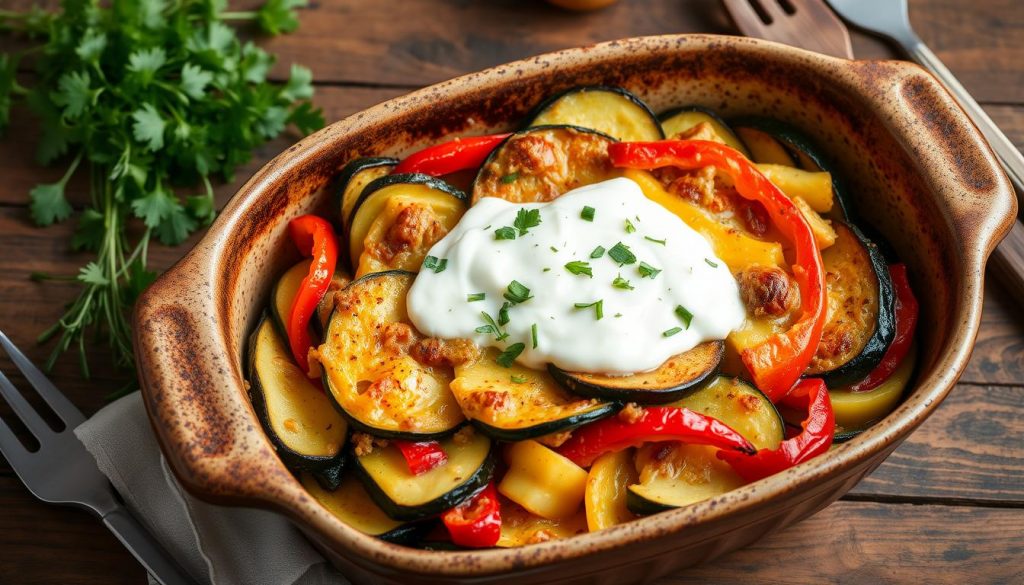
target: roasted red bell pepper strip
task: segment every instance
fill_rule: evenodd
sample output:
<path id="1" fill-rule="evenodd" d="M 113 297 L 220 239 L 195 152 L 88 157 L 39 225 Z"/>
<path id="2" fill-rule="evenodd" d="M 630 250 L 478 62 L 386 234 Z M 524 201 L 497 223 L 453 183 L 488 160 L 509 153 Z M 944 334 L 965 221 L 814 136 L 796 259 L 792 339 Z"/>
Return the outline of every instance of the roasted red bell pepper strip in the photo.
<path id="1" fill-rule="evenodd" d="M 419 475 L 447 462 L 447 455 L 437 441 L 417 442 L 398 440 L 391 441 L 401 452 L 406 461 L 411 473 L 415 475 Z"/>
<path id="2" fill-rule="evenodd" d="M 612 163 L 620 167 L 648 169 L 670 166 L 686 169 L 694 169 L 711 166 L 731 176 L 740 196 L 762 204 L 778 230 L 789 242 L 794 253 L 793 273 L 799 286 L 801 301 L 801 317 L 786 331 L 778 333 L 755 346 L 742 351 L 741 358 L 758 388 L 774 402 L 786 395 L 809 364 L 819 344 L 826 315 L 826 302 L 823 263 L 810 228 L 792 202 L 740 153 L 724 145 L 708 141 L 665 140 L 656 142 L 621 142 L 610 145 L 608 149 Z"/>
<path id="3" fill-rule="evenodd" d="M 499 540 L 501 529 L 500 505 L 494 482 L 490 482 L 481 492 L 442 514 L 441 518 L 454 543 L 461 546 L 477 548 L 494 546 Z"/>
<path id="4" fill-rule="evenodd" d="M 312 259 L 307 276 L 303 279 L 292 303 L 288 319 L 287 330 L 290 347 L 294 358 L 304 373 L 309 371 L 308 352 L 312 344 L 309 329 L 309 322 L 318 305 L 325 295 L 333 277 L 337 260 L 337 241 L 330 223 L 326 220 L 314 215 L 303 215 L 292 220 L 288 227 L 290 236 L 301 254 Z"/>
<path id="5" fill-rule="evenodd" d="M 556 450 L 581 467 L 588 467 L 601 455 L 640 445 L 647 442 L 673 441 L 714 446 L 723 449 L 728 449 L 750 454 L 755 452 L 753 445 L 730 427 L 712 417 L 683 408 L 668 406 L 644 408 L 642 414 L 633 420 L 624 420 L 618 416 L 603 419 L 587 425 L 573 432 L 572 436 Z"/>
<path id="6" fill-rule="evenodd" d="M 464 170 L 479 168 L 488 156 L 509 134 L 497 134 L 482 136 L 458 138 L 420 150 L 402 159 L 393 170 L 392 174 L 407 173 L 419 173 L 435 176 L 441 176 Z"/>
<path id="7" fill-rule="evenodd" d="M 918 303 L 910 287 L 906 265 L 901 263 L 888 266 L 895 291 L 895 336 L 879 364 L 862 380 L 852 385 L 850 389 L 855 392 L 864 392 L 869 391 L 877 387 L 890 377 L 906 356 L 911 346 L 918 317 L 919 309 Z"/>
<path id="8" fill-rule="evenodd" d="M 802 379 L 782 402 L 787 405 L 807 411 L 807 416 L 801 425 L 801 432 L 794 437 L 783 440 L 778 448 L 758 450 L 753 456 L 729 451 L 719 451 L 717 456 L 729 463 L 740 476 L 747 481 L 756 481 L 787 469 L 827 451 L 832 444 L 835 427 L 835 420 L 830 398 L 824 382 L 819 379 Z"/>

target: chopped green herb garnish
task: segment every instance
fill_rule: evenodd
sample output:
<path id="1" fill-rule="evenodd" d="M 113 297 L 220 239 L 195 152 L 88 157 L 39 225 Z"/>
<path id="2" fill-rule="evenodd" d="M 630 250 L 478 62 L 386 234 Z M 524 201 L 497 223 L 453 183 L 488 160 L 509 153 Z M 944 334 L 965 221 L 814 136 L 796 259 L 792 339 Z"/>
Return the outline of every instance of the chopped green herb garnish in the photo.
<path id="1" fill-rule="evenodd" d="M 689 329 L 691 323 L 694 316 L 691 312 L 681 305 L 678 305 L 675 310 L 675 313 L 680 319 L 683 323 L 686 329 Z"/>
<path id="2" fill-rule="evenodd" d="M 670 337 L 675 335 L 681 332 L 682 328 L 678 327 L 674 327 L 672 328 L 667 330 L 662 333 L 663 337 Z"/>
<path id="3" fill-rule="evenodd" d="M 538 328 L 536 322 L 531 327 L 531 332 L 532 348 L 535 349 L 538 347 Z"/>
<path id="4" fill-rule="evenodd" d="M 717 268 L 719 265 L 716 263 L 707 258 L 703 259 L 707 264 L 713 268 Z"/>
<path id="5" fill-rule="evenodd" d="M 520 236 L 525 235 L 529 229 L 540 225 L 541 221 L 539 209 L 519 209 L 516 218 L 513 223 L 514 227 L 518 230 Z"/>
<path id="6" fill-rule="evenodd" d="M 588 262 L 582 261 L 572 261 L 564 265 L 567 271 L 574 275 L 585 275 L 592 278 L 593 274 L 592 269 Z"/>
<path id="7" fill-rule="evenodd" d="M 635 287 L 631 285 L 629 281 L 621 277 L 621 275 L 617 275 L 617 277 L 613 280 L 612 285 L 613 287 L 625 290 L 633 290 Z"/>
<path id="8" fill-rule="evenodd" d="M 616 318 L 618 318 L 622 317 L 622 313 L 617 313 L 613 316 Z"/>
<path id="9" fill-rule="evenodd" d="M 645 262 L 640 262 L 638 267 L 638 271 L 642 278 L 647 277 L 654 279 L 662 270 L 654 267 L 650 265 Z"/>
<path id="10" fill-rule="evenodd" d="M 506 291 L 504 294 L 504 298 L 513 304 L 518 304 L 526 301 L 533 297 L 530 294 L 530 289 L 514 279 L 508 286 Z"/>
<path id="11" fill-rule="evenodd" d="M 549 249 L 554 253 L 556 253 L 559 251 L 556 247 L 552 246 L 551 245 Z"/>
<path id="12" fill-rule="evenodd" d="M 511 367 L 514 361 L 525 349 L 525 344 L 521 343 L 516 343 L 507 347 L 496 359 L 497 364 L 504 367 Z"/>
<path id="13" fill-rule="evenodd" d="M 516 237 L 516 230 L 511 227 L 503 227 L 495 230 L 495 240 L 514 240 Z"/>
<path id="14" fill-rule="evenodd" d="M 510 379 L 512 383 L 521 384 L 527 382 L 528 378 L 524 375 L 510 375 Z"/>
<path id="15" fill-rule="evenodd" d="M 504 184 L 509 184 L 517 180 L 519 176 L 519 172 L 514 172 L 505 175 L 501 177 L 500 182 Z"/>
<path id="16" fill-rule="evenodd" d="M 467 295 L 467 302 L 473 302 L 485 300 L 486 294 L 482 292 L 480 293 L 473 293 Z"/>
<path id="17" fill-rule="evenodd" d="M 594 218 L 595 212 L 595 208 L 588 206 L 584 206 L 581 212 L 580 217 L 585 220 L 592 222 Z"/>
<path id="18" fill-rule="evenodd" d="M 595 308 L 595 315 L 597 320 L 603 319 L 603 300 L 598 300 L 591 303 L 575 303 L 574 306 L 577 309 L 583 309 L 593 307 Z"/>
<path id="19" fill-rule="evenodd" d="M 498 317 L 498 324 L 502 326 L 508 324 L 510 319 L 508 313 L 509 308 L 512 306 L 510 302 L 505 302 L 499 310 Z"/>
<path id="20" fill-rule="evenodd" d="M 426 256 L 422 265 L 427 269 L 431 270 L 436 273 L 442 272 L 447 267 L 447 259 L 443 258 L 439 259 L 434 256 Z"/>
<path id="21" fill-rule="evenodd" d="M 490 315 L 482 311 L 481 315 L 486 324 L 475 329 L 476 333 L 491 334 L 495 335 L 496 340 L 500 341 L 507 338 L 508 334 L 502 331 L 498 325 Z"/>
<path id="22" fill-rule="evenodd" d="M 667 239 L 656 239 L 645 235 L 645 239 L 652 242 L 660 244 L 664 246 L 666 243 Z"/>
<path id="23" fill-rule="evenodd" d="M 605 252 L 605 248 L 599 245 L 594 249 L 590 255 L 590 258 L 595 259 L 599 258 L 603 256 Z"/>
<path id="24" fill-rule="evenodd" d="M 636 257 L 630 250 L 630 248 L 618 241 L 608 252 L 609 257 L 620 265 L 631 264 L 636 262 Z"/>
<path id="25" fill-rule="evenodd" d="M 552 269 L 550 267 L 547 267 L 543 268 L 542 272 L 548 272 Z"/>
<path id="26" fill-rule="evenodd" d="M 637 230 L 636 229 L 632 222 L 627 218 L 624 223 L 624 228 L 627 234 L 628 233 L 633 233 Z"/>

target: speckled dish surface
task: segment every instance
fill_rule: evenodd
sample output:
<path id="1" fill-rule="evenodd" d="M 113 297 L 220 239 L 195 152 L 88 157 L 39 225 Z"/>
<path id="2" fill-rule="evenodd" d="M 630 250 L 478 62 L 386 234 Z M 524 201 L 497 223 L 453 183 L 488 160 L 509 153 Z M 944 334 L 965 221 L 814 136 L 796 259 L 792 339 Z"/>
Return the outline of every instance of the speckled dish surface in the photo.
<path id="1" fill-rule="evenodd" d="M 135 312 L 135 345 L 146 406 L 164 452 L 181 483 L 195 495 L 214 502 L 275 509 L 289 515 L 348 577 L 357 583 L 495 583 L 526 576 L 532 585 L 552 582 L 639 583 L 741 547 L 816 512 L 842 495 L 884 460 L 941 402 L 965 367 L 979 326 L 985 259 L 1011 224 L 1016 204 L 1007 181 L 978 132 L 939 84 L 918 67 L 900 62 L 845 61 L 755 39 L 680 34 L 624 40 L 540 56 L 451 80 L 367 109 L 300 141 L 256 173 L 238 192 L 200 243 L 141 297 Z M 245 338 L 268 299 L 272 279 L 296 258 L 283 243 L 287 221 L 302 213 L 327 210 L 329 181 L 348 160 L 359 155 L 402 155 L 447 136 L 509 129 L 545 96 L 581 83 L 619 85 L 636 93 L 657 111 L 684 104 L 706 105 L 726 116 L 761 113 L 793 123 L 809 133 L 836 160 L 851 183 L 854 203 L 860 214 L 886 237 L 909 265 L 914 289 L 923 291 L 917 378 L 903 404 L 876 426 L 824 456 L 708 501 L 599 532 L 515 549 L 433 553 L 390 544 L 363 535 L 337 520 L 310 497 L 281 463 L 255 417 L 244 388 L 242 358 Z"/>

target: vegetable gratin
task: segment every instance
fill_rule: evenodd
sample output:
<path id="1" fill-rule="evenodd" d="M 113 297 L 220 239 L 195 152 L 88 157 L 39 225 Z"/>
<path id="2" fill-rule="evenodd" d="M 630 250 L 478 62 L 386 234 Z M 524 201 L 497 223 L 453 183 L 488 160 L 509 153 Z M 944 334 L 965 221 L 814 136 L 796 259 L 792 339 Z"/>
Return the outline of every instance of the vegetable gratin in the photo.
<path id="1" fill-rule="evenodd" d="M 657 116 L 636 96 L 616 87 L 580 87 L 551 98 L 537 108 L 525 128 L 510 134 L 454 138 L 399 159 L 372 155 L 350 161 L 338 176 L 336 205 L 331 217 L 300 216 L 289 223 L 290 242 L 305 259 L 279 276 L 264 317 L 251 335 L 248 354 L 251 401 L 282 460 L 325 508 L 356 529 L 389 541 L 433 549 L 521 546 L 604 528 L 704 500 L 799 464 L 858 434 L 895 408 L 914 371 L 917 307 L 905 267 L 856 214 L 855 201 L 832 162 L 802 131 L 765 117 L 723 120 L 703 107 L 681 107 Z"/>

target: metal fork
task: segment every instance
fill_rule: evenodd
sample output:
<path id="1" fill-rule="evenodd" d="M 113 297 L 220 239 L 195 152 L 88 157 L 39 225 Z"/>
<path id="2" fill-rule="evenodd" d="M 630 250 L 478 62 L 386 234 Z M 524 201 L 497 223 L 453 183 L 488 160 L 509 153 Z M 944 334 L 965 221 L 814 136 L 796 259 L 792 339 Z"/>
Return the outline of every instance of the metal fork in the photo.
<path id="1" fill-rule="evenodd" d="M 145 528 L 119 503 L 110 484 L 84 446 L 73 433 L 73 429 L 85 421 L 85 417 L 18 349 L 1 330 L 0 345 L 39 395 L 66 426 L 60 433 L 53 430 L 4 374 L 0 371 L 0 393 L 23 424 L 40 443 L 37 451 L 29 451 L 15 435 L 8 424 L 0 417 L 0 451 L 29 490 L 41 501 L 78 507 L 95 514 L 157 581 L 164 585 L 191 585 L 195 584 Z"/>

